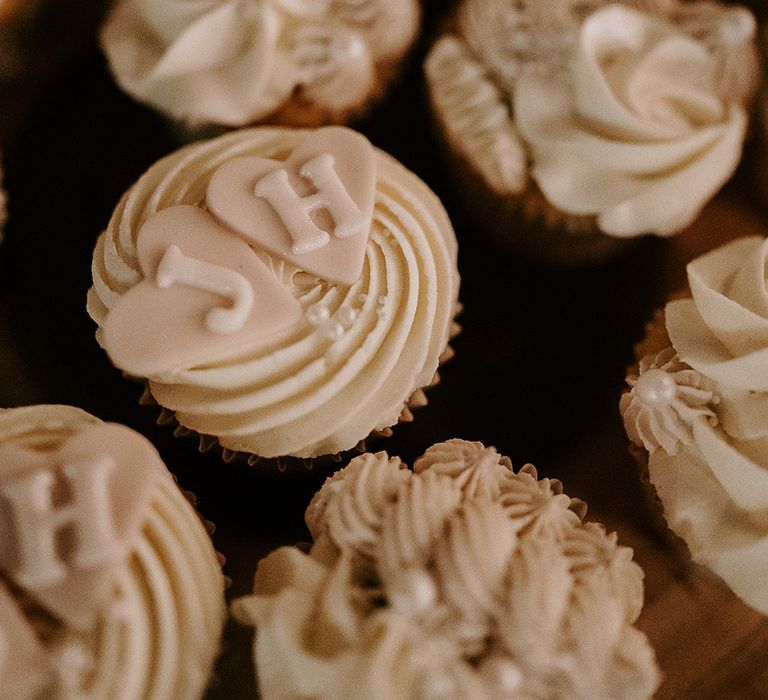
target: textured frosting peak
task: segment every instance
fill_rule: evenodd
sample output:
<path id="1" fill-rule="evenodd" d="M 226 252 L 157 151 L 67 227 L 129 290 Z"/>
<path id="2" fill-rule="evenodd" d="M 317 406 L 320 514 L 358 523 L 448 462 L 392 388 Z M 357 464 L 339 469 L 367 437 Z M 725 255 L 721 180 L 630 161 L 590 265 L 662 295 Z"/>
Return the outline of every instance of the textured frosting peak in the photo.
<path id="1" fill-rule="evenodd" d="M 523 76 L 515 85 L 514 104 L 521 132 L 530 145 L 534 156 L 533 176 L 552 204 L 569 213 L 595 215 L 604 232 L 623 237 L 647 233 L 670 235 L 687 226 L 713 194 L 730 177 L 739 160 L 746 127 L 744 95 L 723 94 L 719 78 L 726 69 L 721 56 L 671 18 L 660 18 L 619 5 L 610 5 L 591 14 L 581 27 L 567 84 L 541 75 Z"/>
<path id="2" fill-rule="evenodd" d="M 306 513 L 315 542 L 308 556 L 293 548 L 281 548 L 259 563 L 254 596 L 236 601 L 236 615 L 257 625 L 255 650 L 260 688 L 265 699 L 289 695 L 342 698 L 531 697 L 650 697 L 659 680 L 652 653 L 644 637 L 632 627 L 642 607 L 642 573 L 630 554 L 598 525 L 583 523 L 557 481 L 538 479 L 533 467 L 515 474 L 508 459 L 479 443 L 454 440 L 431 447 L 411 471 L 384 453 L 359 457 L 325 483 Z"/>
<path id="3" fill-rule="evenodd" d="M 626 378 L 631 390 L 622 396 L 620 407 L 628 434 L 633 442 L 651 452 L 661 447 L 670 455 L 676 454 L 679 443 L 690 444 L 693 440 L 692 425 L 695 420 L 706 419 L 713 425 L 717 425 L 717 418 L 710 406 L 719 401 L 702 376 L 679 360 L 673 349 L 669 348 L 652 357 L 646 357 L 641 360 L 638 374 L 631 374 Z"/>

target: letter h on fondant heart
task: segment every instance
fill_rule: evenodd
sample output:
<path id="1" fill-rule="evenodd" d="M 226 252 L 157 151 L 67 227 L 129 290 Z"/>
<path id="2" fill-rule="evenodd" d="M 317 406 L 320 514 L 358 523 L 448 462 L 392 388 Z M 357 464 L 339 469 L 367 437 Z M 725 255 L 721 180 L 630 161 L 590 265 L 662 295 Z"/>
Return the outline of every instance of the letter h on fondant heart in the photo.
<path id="1" fill-rule="evenodd" d="M 334 219 L 333 234 L 341 239 L 367 230 L 366 220 L 347 192 L 334 169 L 334 157 L 325 153 L 305 163 L 300 170 L 301 176 L 310 180 L 317 189 L 315 194 L 300 197 L 290 185 L 288 172 L 284 169 L 274 171 L 263 177 L 257 182 L 254 193 L 268 201 L 276 211 L 291 236 L 293 243 L 291 250 L 294 255 L 300 255 L 322 248 L 330 242 L 330 235 L 313 223 L 312 214 L 317 209 L 326 209 Z"/>
<path id="2" fill-rule="evenodd" d="M 300 268 L 333 282 L 352 285 L 361 275 L 371 225 L 376 185 L 376 160 L 373 148 L 362 135 L 342 127 L 328 127 L 309 134 L 285 162 L 256 157 L 240 157 L 227 162 L 214 173 L 208 186 L 207 205 L 212 214 L 248 241 L 291 262 Z M 301 196 L 291 178 L 304 178 L 315 188 L 313 193 Z M 323 211 L 334 221 L 330 226 L 320 226 L 314 216 Z"/>
<path id="3" fill-rule="evenodd" d="M 19 567 L 16 572 L 16 580 L 23 586 L 33 589 L 58 584 L 67 576 L 66 568 L 59 558 L 57 544 L 59 533 L 66 527 L 71 527 L 76 534 L 77 544 L 73 553 L 73 561 L 80 567 L 96 566 L 110 561 L 118 549 L 110 507 L 108 488 L 108 477 L 115 464 L 109 457 L 97 457 L 63 465 L 63 471 L 72 493 L 71 503 L 56 507 L 53 502 L 54 475 L 47 469 L 41 469 L 7 483 L 0 492 L 9 503 L 18 544 Z"/>
<path id="4" fill-rule="evenodd" d="M 132 542 L 138 535 L 155 483 L 155 475 L 164 468 L 150 443 L 126 428 L 110 424 L 87 425 L 63 442 L 56 451 L 38 450 L 14 443 L 0 446 L 0 570 L 50 612 L 76 628 L 86 629 L 97 614 L 99 602 L 115 583 L 116 569 L 124 562 Z"/>

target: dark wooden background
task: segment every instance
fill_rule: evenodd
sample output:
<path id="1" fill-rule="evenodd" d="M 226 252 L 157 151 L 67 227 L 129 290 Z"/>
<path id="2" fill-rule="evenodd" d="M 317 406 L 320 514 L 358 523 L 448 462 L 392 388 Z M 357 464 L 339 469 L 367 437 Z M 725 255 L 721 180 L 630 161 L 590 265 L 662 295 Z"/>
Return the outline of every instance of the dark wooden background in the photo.
<path id="1" fill-rule="evenodd" d="M 397 87 L 357 128 L 420 175 L 440 195 L 453 220 L 460 243 L 464 332 L 454 341 L 456 357 L 441 370 L 442 382 L 429 392 L 429 405 L 417 411 L 415 422 L 397 427 L 393 437 L 376 445 L 411 462 L 432 442 L 459 436 L 495 445 L 519 467 L 532 461 L 543 475 L 563 479 L 567 493 L 589 502 L 589 517 L 605 522 L 634 553 L 646 573 L 646 607 L 639 623 L 654 645 L 665 677 L 658 698 L 768 698 L 768 620 L 741 603 L 719 580 L 687 562 L 664 529 L 640 484 L 616 407 L 633 346 L 642 336 L 644 323 L 670 292 L 685 284 L 684 263 L 721 242 L 743 234 L 768 234 L 768 212 L 753 195 L 751 171 L 761 165 L 752 142 L 747 147 L 747 164 L 687 232 L 673 240 L 644 239 L 626 255 L 598 268 L 560 271 L 529 265 L 494 247 L 464 215 L 430 130 L 419 66 L 431 37 L 446 15 L 449 3 L 435 1 L 425 4 L 425 33 Z M 36 49 L 21 79 L 0 82 L 0 133 L 10 214 L 0 255 L 0 406 L 41 402 L 68 403 L 139 430 L 153 441 L 182 486 L 197 493 L 200 513 L 217 524 L 215 545 L 227 558 L 224 571 L 232 580 L 230 596 L 248 593 L 257 560 L 274 547 L 306 539 L 302 510 L 329 472 L 268 473 L 197 452 L 193 441 L 173 439 L 168 428 L 155 425 L 156 410 L 137 406 L 140 386 L 122 379 L 93 340 L 94 325 L 84 311 L 93 244 L 122 192 L 155 160 L 177 147 L 172 132 L 162 118 L 123 95 L 114 85 L 92 37 L 98 13 L 93 2 L 71 0 L 69 11 L 49 20 L 53 35 L 32 34 Z M 249 631 L 230 624 L 209 698 L 253 697 Z"/>

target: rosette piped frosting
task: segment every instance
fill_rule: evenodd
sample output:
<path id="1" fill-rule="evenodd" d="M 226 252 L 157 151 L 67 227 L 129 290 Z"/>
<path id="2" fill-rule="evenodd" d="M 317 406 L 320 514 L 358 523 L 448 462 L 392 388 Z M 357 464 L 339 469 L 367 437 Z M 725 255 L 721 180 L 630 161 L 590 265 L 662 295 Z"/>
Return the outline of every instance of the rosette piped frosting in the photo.
<path id="1" fill-rule="evenodd" d="M 473 166 L 493 191 L 506 196 L 525 194 L 532 181 L 556 211 L 592 220 L 600 231 L 618 238 L 650 233 L 670 236 L 686 227 L 737 168 L 747 127 L 747 112 L 757 83 L 758 67 L 755 44 L 756 21 L 747 9 L 708 2 L 681 2 L 677 0 L 628 0 L 624 2 L 507 2 L 503 0 L 466 0 L 459 11 L 454 32 L 439 39 L 424 65 L 436 115 L 453 148 Z"/>
<path id="2" fill-rule="evenodd" d="M 129 94 L 189 124 L 212 123 L 238 127 L 269 119 L 295 101 L 294 108 L 284 114 L 283 123 L 306 124 L 337 122 L 358 111 L 379 95 L 414 39 L 419 25 L 419 5 L 414 0 L 205 0 L 119 0 L 113 8 L 102 31 L 101 41 L 116 80 Z"/>
<path id="3" fill-rule="evenodd" d="M 766 269 L 768 243 L 758 236 L 738 239 L 693 261 L 687 268 L 691 298 L 669 302 L 664 313 L 669 346 L 640 360 L 639 371 L 632 371 L 627 379 L 631 388 L 620 400 L 628 437 L 647 452 L 649 475 L 661 501 L 668 524 L 687 544 L 694 559 L 718 573 L 746 602 L 764 613 L 768 612 L 768 590 L 765 585 L 768 562 L 768 300 Z"/>
<path id="4" fill-rule="evenodd" d="M 338 126 L 312 131 L 267 128 L 244 130 L 183 148 L 155 164 L 123 197 L 95 249 L 88 311 L 99 327 L 97 337 L 116 365 L 131 375 L 147 378 L 152 398 L 187 429 L 216 440 L 226 450 L 264 457 L 315 457 L 350 449 L 374 431 L 386 430 L 426 401 L 422 389 L 436 382 L 439 362 L 451 355 L 447 343 L 457 329 L 453 321 L 458 301 L 457 243 L 450 223 L 438 199 L 423 182 L 356 132 Z"/>
<path id="5" fill-rule="evenodd" d="M 453 440 L 431 447 L 410 469 L 384 453 L 361 455 L 327 481 L 307 508 L 306 520 L 315 543 L 308 553 L 284 546 L 261 561 L 256 574 L 254 595 L 235 601 L 235 615 L 256 626 L 255 656 L 262 697 L 368 698 L 647 698 L 652 696 L 660 677 L 646 637 L 633 627 L 643 603 L 642 571 L 632 560 L 632 553 L 597 524 L 583 522 L 584 504 L 565 495 L 558 480 L 540 479 L 531 464 L 516 473 L 508 459 L 479 443 Z"/>
<path id="6" fill-rule="evenodd" d="M 37 406 L 0 410 L 0 685 L 3 698 L 58 698 L 201 699 L 211 676 L 226 615 L 222 569 L 202 521 L 147 440 L 123 426 L 103 422 L 78 409 L 66 406 Z"/>

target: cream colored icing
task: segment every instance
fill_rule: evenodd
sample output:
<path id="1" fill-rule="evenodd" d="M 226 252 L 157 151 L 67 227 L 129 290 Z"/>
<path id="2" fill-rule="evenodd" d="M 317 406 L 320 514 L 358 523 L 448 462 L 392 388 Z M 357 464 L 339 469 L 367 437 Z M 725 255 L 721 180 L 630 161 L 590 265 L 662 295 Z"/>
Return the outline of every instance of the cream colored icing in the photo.
<path id="1" fill-rule="evenodd" d="M 308 507 L 307 520 L 315 541 L 308 555 L 293 547 L 281 547 L 258 564 L 254 595 L 235 601 L 234 612 L 241 620 L 256 625 L 255 658 L 262 697 L 364 698 L 593 698 L 597 697 L 650 698 L 660 679 L 651 648 L 644 636 L 632 626 L 643 607 L 642 573 L 628 548 L 619 547 L 600 525 L 583 522 L 574 511 L 579 505 L 563 494 L 559 482 L 538 478 L 530 464 L 516 474 L 506 458 L 478 443 L 454 440 L 431 447 L 416 463 L 413 474 L 384 453 L 362 455 L 327 481 Z"/>
<path id="2" fill-rule="evenodd" d="M 69 628 L 78 629 L 93 626 L 96 609 L 109 592 L 130 551 L 136 546 L 149 499 L 158 479 L 165 476 L 162 465 L 150 443 L 125 427 L 114 424 L 100 424 L 82 428 L 53 449 L 39 450 L 14 443 L 0 446 L 0 515 L 4 536 L 0 545 L 0 570 Z M 76 533 L 75 542 L 56 547 L 56 538 L 65 527 Z M 56 504 L 57 484 L 60 480 L 66 483 L 69 496 L 63 505 Z"/>
<path id="3" fill-rule="evenodd" d="M 525 155 L 517 158 L 517 167 L 533 178 L 551 204 L 568 214 L 594 216 L 601 231 L 620 237 L 651 233 L 670 236 L 686 226 L 733 172 L 739 160 L 747 122 L 746 112 L 759 75 L 754 42 L 755 20 L 746 9 L 707 2 L 682 3 L 677 0 L 652 0 L 609 4 L 601 0 L 590 2 L 533 2 L 511 3 L 501 0 L 466 0 L 459 13 L 457 35 L 449 41 L 464 44 L 464 74 L 473 71 L 495 85 L 497 112 L 505 108 L 515 126 L 499 119 L 499 134 L 514 127 L 525 145 Z M 447 70 L 439 74 L 430 65 L 446 54 L 445 38 L 436 45 L 426 64 L 436 113 L 455 149 L 472 151 L 471 138 L 462 139 L 459 124 L 468 114 L 433 96 L 450 90 Z M 492 158 L 492 139 L 486 139 L 485 154 L 475 153 L 472 160 L 490 187 L 499 190 L 499 175 L 476 164 Z"/>
<path id="4" fill-rule="evenodd" d="M 680 443 L 689 444 L 693 441 L 692 425 L 703 418 L 716 426 L 717 418 L 710 407 L 720 400 L 708 386 L 707 381 L 697 372 L 681 362 L 672 348 L 667 348 L 656 355 L 642 358 L 639 365 L 639 373 L 627 376 L 627 382 L 632 389 L 621 397 L 620 408 L 628 435 L 633 442 L 651 452 L 661 447 L 670 455 L 676 454 Z"/>
<path id="5" fill-rule="evenodd" d="M 214 435 L 225 448 L 270 457 L 285 455 L 311 457 L 351 448 L 372 431 L 395 424 L 411 394 L 431 383 L 451 331 L 458 290 L 455 236 L 441 204 L 419 179 L 383 153 L 376 150 L 377 173 L 372 221 L 361 276 L 352 286 L 335 285 L 304 272 L 282 259 L 254 248 L 278 281 L 299 301 L 305 317 L 284 332 L 253 339 L 252 346 L 222 359 L 179 366 L 174 371 L 149 375 L 149 387 L 156 402 L 173 412 L 182 425 L 203 435 Z M 88 311 L 100 327 L 96 339 L 104 343 L 103 327 L 110 311 L 129 290 L 141 282 L 142 274 L 137 260 L 136 237 L 144 222 L 159 211 L 178 204 L 203 205 L 212 175 L 224 164 L 242 156 L 285 160 L 310 132 L 265 128 L 241 131 L 182 149 L 155 164 L 124 196 L 95 249 Z"/>
<path id="6" fill-rule="evenodd" d="M 416 0 L 310 0 L 122 0 L 116 3 L 102 30 L 101 40 L 117 82 L 129 93 L 178 119 L 193 123 L 210 122 L 239 127 L 264 118 L 290 100 L 295 91 L 321 108 L 339 112 L 360 107 L 377 93 L 384 69 L 401 57 L 413 41 L 419 24 L 419 9 Z"/>
<path id="7" fill-rule="evenodd" d="M 487 76 L 483 66 L 472 58 L 468 51 L 455 36 L 443 36 L 432 48 L 424 67 L 434 109 L 447 138 L 454 149 L 473 164 L 495 191 L 504 194 L 521 192 L 527 181 L 527 166 L 525 150 L 501 92 Z"/>
<path id="8" fill-rule="evenodd" d="M 557 207 L 572 214 L 596 215 L 599 227 L 605 232 L 620 237 L 649 233 L 672 235 L 685 227 L 732 174 L 740 158 L 747 121 L 745 105 L 719 92 L 717 61 L 704 44 L 681 32 L 674 24 L 619 6 L 610 6 L 591 15 L 581 27 L 568 86 L 537 76 L 522 76 L 515 86 L 514 101 L 519 128 L 531 147 L 534 162 L 532 175 L 548 199 Z"/>
<path id="9" fill-rule="evenodd" d="M 677 422 L 656 421 L 656 432 L 650 440 L 641 438 L 648 434 L 635 422 L 638 414 L 631 411 L 632 399 L 621 399 L 629 436 L 649 449 L 649 472 L 664 507 L 667 522 L 688 543 L 693 557 L 719 574 L 745 601 L 762 612 L 768 612 L 768 595 L 764 583 L 768 565 L 768 376 L 765 367 L 768 356 L 768 292 L 766 288 L 766 264 L 768 241 L 756 236 L 738 239 L 694 260 L 687 268 L 692 298 L 669 302 L 665 311 L 667 330 L 673 347 L 665 352 L 667 357 L 676 354 L 675 361 L 659 367 L 681 388 L 680 375 L 696 379 L 685 382 L 694 392 L 687 390 L 689 411 L 677 411 Z"/>
<path id="10" fill-rule="evenodd" d="M 23 612 L 23 623 L 38 643 L 38 655 L 31 654 L 22 662 L 29 665 L 29 679 L 38 674 L 38 690 L 46 697 L 83 698 L 201 698 L 218 651 L 218 644 L 225 617 L 223 578 L 217 558 L 201 521 L 155 455 L 151 464 L 144 465 L 155 475 L 147 485 L 149 497 L 141 507 L 139 528 L 121 565 L 114 572 L 106 596 L 93 600 L 94 616 L 89 624 L 76 628 L 49 612 L 30 611 L 28 600 L 23 609 L 13 595 L 9 600 Z M 16 447 L 48 457 L 82 433 L 101 429 L 102 423 L 85 412 L 66 406 L 38 406 L 0 411 L 0 445 L 5 450 Z M 0 676 L 7 691 L 5 670 L 0 663 Z M 44 626 L 45 635 L 37 635 L 40 624 Z M 45 610 L 44 598 L 36 603 Z M 82 590 L 75 586 L 72 590 L 81 596 Z M 8 630 L 0 630 L 1 639 Z"/>

